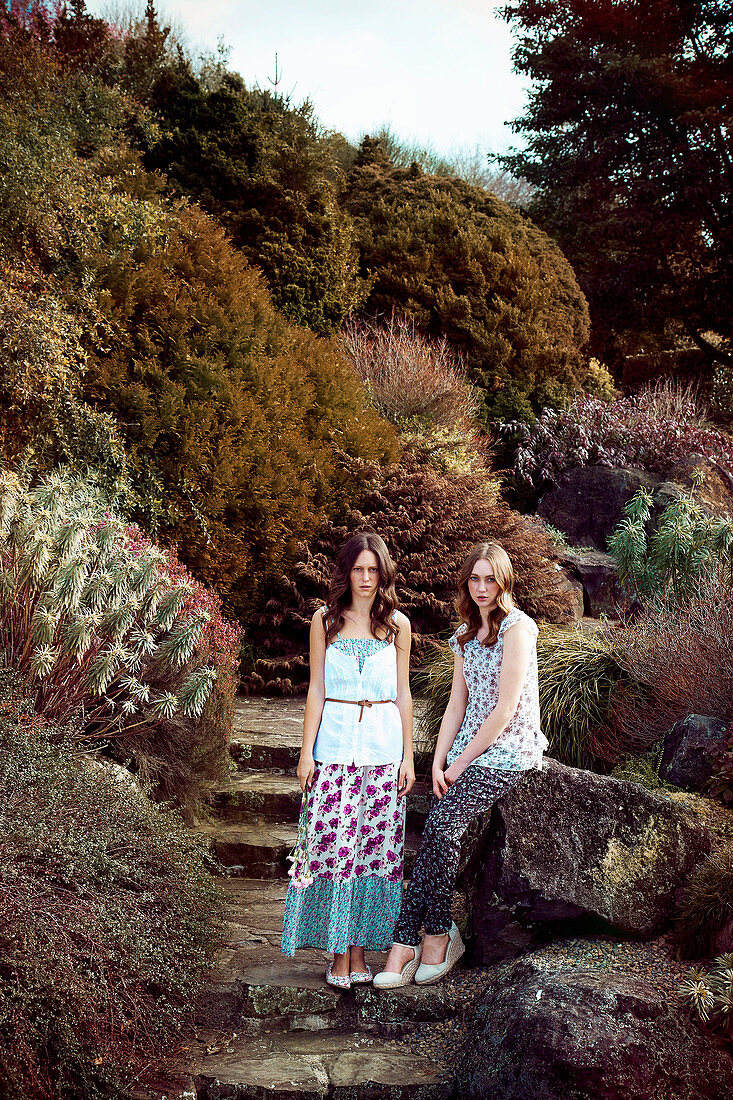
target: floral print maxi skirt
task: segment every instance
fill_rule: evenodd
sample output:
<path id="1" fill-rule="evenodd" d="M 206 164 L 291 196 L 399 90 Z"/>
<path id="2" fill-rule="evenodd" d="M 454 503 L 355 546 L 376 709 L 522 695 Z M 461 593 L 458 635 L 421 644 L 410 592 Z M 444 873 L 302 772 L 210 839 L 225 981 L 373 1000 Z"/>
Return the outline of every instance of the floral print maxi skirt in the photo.
<path id="1" fill-rule="evenodd" d="M 307 946 L 343 953 L 352 945 L 374 950 L 385 950 L 391 945 L 394 923 L 401 907 L 406 799 L 397 799 L 399 763 L 365 766 L 316 763 L 313 783 L 303 799 L 299 829 L 300 840 L 286 898 L 282 952 L 292 956 L 296 948 Z"/>

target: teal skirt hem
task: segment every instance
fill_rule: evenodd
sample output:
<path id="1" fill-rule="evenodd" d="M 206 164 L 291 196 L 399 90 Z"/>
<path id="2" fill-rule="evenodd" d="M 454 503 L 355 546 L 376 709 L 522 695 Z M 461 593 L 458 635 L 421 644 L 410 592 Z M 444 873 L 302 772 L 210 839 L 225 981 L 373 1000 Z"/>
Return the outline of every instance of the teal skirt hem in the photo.
<path id="1" fill-rule="evenodd" d="M 298 947 L 314 947 L 333 952 L 343 953 L 351 946 L 359 946 L 369 950 L 387 950 L 392 944 L 394 926 L 401 907 L 403 889 L 401 880 L 394 882 L 379 876 L 363 876 L 340 880 L 318 877 L 306 888 L 297 888 L 290 882 L 287 894 L 281 948 L 284 955 L 291 956 Z"/>

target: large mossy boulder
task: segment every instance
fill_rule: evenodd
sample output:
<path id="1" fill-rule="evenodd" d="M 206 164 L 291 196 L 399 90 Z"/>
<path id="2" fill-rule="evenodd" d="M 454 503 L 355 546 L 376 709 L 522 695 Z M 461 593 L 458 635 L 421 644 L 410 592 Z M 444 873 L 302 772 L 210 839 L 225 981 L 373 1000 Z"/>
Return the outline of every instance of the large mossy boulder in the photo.
<path id="1" fill-rule="evenodd" d="M 485 964 L 520 953 L 560 921 L 590 919 L 636 937 L 651 938 L 668 923 L 674 911 L 675 892 L 712 848 L 712 834 L 683 806 L 637 784 L 568 767 L 546 757 L 542 771 L 531 772 L 494 807 L 488 827 L 473 833 L 473 850 L 465 876 L 468 912 L 471 919 L 473 962 Z"/>
<path id="2" fill-rule="evenodd" d="M 633 970 L 606 973 L 598 969 L 577 969 L 550 973 L 528 958 L 497 968 L 474 1010 L 468 1028 L 470 1038 L 456 1060 L 458 1095 L 466 1100 L 640 1100 L 727 1100 L 733 1093 L 733 1059 L 716 1037 L 701 1033 L 673 1000 Z"/>

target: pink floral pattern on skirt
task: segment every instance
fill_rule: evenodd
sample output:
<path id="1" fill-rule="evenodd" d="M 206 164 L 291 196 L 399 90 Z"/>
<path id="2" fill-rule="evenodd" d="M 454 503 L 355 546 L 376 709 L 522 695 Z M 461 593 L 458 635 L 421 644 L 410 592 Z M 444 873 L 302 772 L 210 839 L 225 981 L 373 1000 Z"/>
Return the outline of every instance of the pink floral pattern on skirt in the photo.
<path id="1" fill-rule="evenodd" d="M 405 819 L 405 799 L 397 800 L 396 764 L 361 767 L 353 764 L 317 764 L 307 803 L 308 872 L 314 878 L 344 879 L 372 875 L 383 877 L 395 882 L 402 881 Z"/>
<path id="2" fill-rule="evenodd" d="M 392 941 L 394 924 L 401 905 L 406 800 L 397 798 L 399 764 L 367 765 L 317 763 L 311 788 L 302 803 L 297 850 L 285 906 L 282 951 L 291 957 L 296 949 L 305 945 L 342 953 L 352 944 L 371 950 L 386 950 Z"/>

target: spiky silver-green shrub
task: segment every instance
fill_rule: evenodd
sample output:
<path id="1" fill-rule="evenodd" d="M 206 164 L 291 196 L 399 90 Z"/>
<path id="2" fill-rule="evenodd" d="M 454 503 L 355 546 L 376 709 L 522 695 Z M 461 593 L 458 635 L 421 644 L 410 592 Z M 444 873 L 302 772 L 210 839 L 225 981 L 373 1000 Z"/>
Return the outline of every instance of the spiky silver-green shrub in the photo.
<path id="1" fill-rule="evenodd" d="M 733 1040 L 733 953 L 726 953 L 716 958 L 712 968 L 708 972 L 698 969 L 693 969 L 680 986 L 679 993 L 694 1019 Z"/>
<path id="2" fill-rule="evenodd" d="M 660 514 L 651 530 L 651 521 L 654 504 L 652 493 L 641 487 L 624 507 L 624 518 L 609 538 L 608 547 L 618 566 L 619 580 L 637 593 L 643 603 L 671 592 L 683 602 L 695 591 L 697 579 L 701 572 L 711 569 L 724 577 L 727 584 L 733 583 L 733 521 L 727 516 L 711 516 L 691 494 L 685 494 L 669 503 Z M 694 473 L 693 484 L 698 485 L 702 476 Z"/>
<path id="3" fill-rule="evenodd" d="M 83 736 L 91 741 L 108 743 L 122 759 L 130 758 L 165 795 L 185 795 L 186 779 L 196 787 L 196 772 L 211 770 L 214 756 L 221 762 L 227 731 L 211 734 L 212 692 L 222 669 L 222 647 L 212 644 L 212 601 L 172 556 L 109 511 L 104 497 L 91 485 L 56 471 L 34 487 L 11 471 L 0 474 L 0 649 L 4 663 L 18 672 L 39 713 L 55 727 L 82 720 Z"/>

